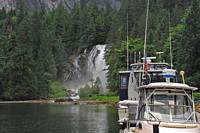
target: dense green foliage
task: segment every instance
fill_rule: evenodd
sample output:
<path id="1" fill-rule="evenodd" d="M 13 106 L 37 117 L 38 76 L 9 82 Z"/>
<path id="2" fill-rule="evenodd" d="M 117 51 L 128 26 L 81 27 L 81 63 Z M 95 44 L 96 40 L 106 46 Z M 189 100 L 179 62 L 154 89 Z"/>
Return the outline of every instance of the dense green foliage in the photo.
<path id="1" fill-rule="evenodd" d="M 175 69 L 180 70 L 184 70 L 186 73 L 186 83 L 199 87 L 200 72 L 199 68 L 200 64 L 200 35 L 199 37 L 200 29 L 200 20 L 198 16 L 200 15 L 200 0 L 195 0 L 191 1 L 185 0 L 155 0 L 151 1 L 150 0 L 149 18 L 147 40 L 147 56 L 157 56 L 155 52 L 163 51 L 162 59 L 170 63 L 169 50 L 169 13 L 171 24 L 170 31 L 172 34 L 172 36 L 173 65 Z M 127 22 L 126 17 L 128 12 L 129 32 L 129 62 L 134 64 L 134 57 L 140 63 L 139 54 L 143 57 L 143 44 L 145 27 L 146 7 L 147 1 L 135 0 L 123 0 L 122 7 L 117 15 L 113 18 L 113 22 L 115 26 L 110 32 L 108 38 L 109 45 L 107 47 L 107 56 L 106 60 L 109 65 L 108 80 L 108 87 L 113 90 L 118 90 L 118 70 L 126 70 L 126 45 L 124 41 L 126 41 L 126 26 Z M 161 60 L 160 58 L 157 58 L 157 62 Z"/>
<path id="2" fill-rule="evenodd" d="M 61 83 L 57 82 L 52 82 L 49 87 L 49 97 L 52 98 L 63 98 L 67 96 L 68 96 L 67 90 L 65 88 Z"/>
<path id="3" fill-rule="evenodd" d="M 59 79 L 66 62 L 70 62 L 70 57 L 75 56 L 81 52 L 86 48 L 92 47 L 93 45 L 105 43 L 106 37 L 111 23 L 110 16 L 112 16 L 111 8 L 108 4 L 106 9 L 97 7 L 97 5 L 93 4 L 86 6 L 77 5 L 70 11 L 65 10 L 61 4 L 55 9 L 51 11 L 24 11 L 22 7 L 23 2 L 21 2 L 17 9 L 8 11 L 4 9 L 0 10 L 0 96 L 2 99 L 13 100 L 38 99 L 43 99 L 57 95 L 61 96 L 63 92 L 63 88 L 57 85 L 55 81 Z"/>
<path id="4" fill-rule="evenodd" d="M 115 95 L 92 95 L 94 96 L 84 97 L 83 100 L 91 100 L 103 102 L 108 103 L 117 103 L 119 101 L 119 97 Z"/>
<path id="5" fill-rule="evenodd" d="M 79 89 L 79 94 L 81 98 L 89 97 L 93 95 L 99 95 L 100 93 L 100 89 L 99 84 L 100 86 L 100 81 L 98 78 L 94 83 L 93 81 L 91 86 L 87 85 L 84 87 Z"/>
<path id="6" fill-rule="evenodd" d="M 176 50 L 177 48 L 177 53 L 181 53 L 181 54 L 178 58 L 177 56 L 177 61 L 176 63 L 178 67 L 179 65 L 179 69 L 182 69 L 186 71 L 187 81 L 187 83 L 191 84 L 195 86 L 200 87 L 199 83 L 200 75 L 200 51 L 200 44 L 199 46 L 200 40 L 200 18 L 198 17 L 200 14 L 200 0 L 193 0 L 191 7 L 189 7 L 184 17 L 185 17 L 182 23 L 183 26 L 181 34 L 181 38 L 179 37 L 175 38 L 180 43 L 175 46 Z"/>
<path id="7" fill-rule="evenodd" d="M 62 97 L 65 89 L 56 82 L 61 76 L 65 67 L 66 62 L 72 62 L 72 58 L 82 52 L 87 48 L 89 49 L 96 44 L 107 44 L 106 53 L 106 62 L 109 66 L 107 75 L 108 79 L 108 88 L 115 92 L 118 88 L 118 70 L 126 70 L 126 20 L 128 12 L 129 27 L 128 31 L 129 35 L 129 53 L 130 57 L 129 62 L 132 63 L 136 61 L 140 62 L 139 55 L 143 57 L 143 50 L 146 10 L 146 0 L 123 0 L 119 11 L 113 10 L 110 5 L 106 5 L 104 8 L 100 8 L 94 1 L 87 5 L 77 5 L 69 11 L 64 9 L 62 5 L 50 11 L 24 11 L 22 7 L 23 2 L 19 3 L 17 9 L 8 11 L 4 9 L 0 9 L 0 98 L 10 100 L 39 99 L 44 99 L 49 97 L 56 97 L 57 94 Z M 200 64 L 200 17 L 200 0 L 150 0 L 150 6 L 147 41 L 147 56 L 156 56 L 155 52 L 164 51 L 163 60 L 169 62 L 169 13 L 171 18 L 171 26 L 170 30 L 172 34 L 173 64 L 175 69 L 180 70 L 185 70 L 187 83 L 199 87 L 200 72 L 199 68 Z M 99 87 L 87 87 L 84 91 L 79 91 L 86 96 L 99 94 Z M 156 60 L 160 61 L 161 59 Z"/>
<path id="8" fill-rule="evenodd" d="M 198 102 L 199 104 L 200 100 L 200 93 L 194 93 L 194 100 Z"/>

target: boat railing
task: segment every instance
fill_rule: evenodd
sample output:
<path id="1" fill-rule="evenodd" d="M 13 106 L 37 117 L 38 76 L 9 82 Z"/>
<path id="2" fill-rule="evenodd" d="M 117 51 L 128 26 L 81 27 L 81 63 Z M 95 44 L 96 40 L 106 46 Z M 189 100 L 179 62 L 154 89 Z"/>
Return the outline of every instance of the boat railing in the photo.
<path id="1" fill-rule="evenodd" d="M 193 117 L 195 112 L 192 108 L 191 106 L 185 105 L 161 105 L 149 104 L 149 106 L 146 116 L 147 120 L 149 115 L 147 115 L 148 113 L 156 119 L 158 120 L 171 121 L 195 121 L 195 118 Z"/>

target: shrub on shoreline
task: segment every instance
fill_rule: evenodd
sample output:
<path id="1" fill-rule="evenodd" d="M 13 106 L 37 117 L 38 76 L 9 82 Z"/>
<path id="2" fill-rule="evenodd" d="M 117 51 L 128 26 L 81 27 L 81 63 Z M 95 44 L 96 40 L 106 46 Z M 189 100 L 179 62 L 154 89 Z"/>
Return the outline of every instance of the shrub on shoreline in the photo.
<path id="1" fill-rule="evenodd" d="M 68 96 L 68 94 L 64 86 L 60 83 L 56 81 L 57 82 L 52 82 L 49 86 L 50 89 L 49 92 L 50 90 L 49 94 L 49 98 L 63 98 Z"/>

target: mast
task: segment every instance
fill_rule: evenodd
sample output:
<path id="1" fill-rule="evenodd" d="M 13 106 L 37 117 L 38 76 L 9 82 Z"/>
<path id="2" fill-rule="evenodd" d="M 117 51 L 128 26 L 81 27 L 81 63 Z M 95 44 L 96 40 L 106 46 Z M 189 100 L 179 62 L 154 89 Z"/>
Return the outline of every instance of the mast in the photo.
<path id="1" fill-rule="evenodd" d="M 143 77 L 145 73 L 145 69 L 147 68 L 145 68 L 147 64 L 146 65 L 147 61 L 146 57 L 147 57 L 146 53 L 146 49 L 147 37 L 148 21 L 149 11 L 149 0 L 147 2 L 146 18 L 145 28 L 145 32 L 144 45 L 144 56 L 143 69 Z"/>
<path id="2" fill-rule="evenodd" d="M 129 27 L 128 18 L 129 20 L 128 15 L 128 10 L 127 12 L 127 18 L 126 16 L 127 20 L 127 26 L 126 24 L 127 28 L 127 72 L 129 69 L 129 37 L 128 36 L 129 32 L 128 29 Z"/>

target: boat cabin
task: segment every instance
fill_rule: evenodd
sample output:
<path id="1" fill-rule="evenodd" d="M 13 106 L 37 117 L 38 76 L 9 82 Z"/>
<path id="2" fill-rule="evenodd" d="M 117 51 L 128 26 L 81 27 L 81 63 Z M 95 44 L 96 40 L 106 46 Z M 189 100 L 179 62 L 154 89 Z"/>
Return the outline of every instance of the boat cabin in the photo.
<path id="1" fill-rule="evenodd" d="M 120 101 L 125 100 L 129 99 L 128 98 L 128 91 L 129 79 L 131 71 L 120 71 L 119 74 L 119 95 Z"/>
<path id="2" fill-rule="evenodd" d="M 157 82 L 176 82 L 178 81 L 177 74 L 176 70 L 170 69 L 167 68 L 171 67 L 166 63 L 149 63 L 148 66 L 148 73 L 145 78 L 145 80 L 144 81 L 143 72 L 144 74 L 143 67 L 143 63 L 137 63 L 131 65 L 131 71 L 120 71 L 119 74 L 119 93 L 120 101 L 125 100 L 138 100 L 137 87 L 142 86 L 142 85 Z"/>
<path id="3" fill-rule="evenodd" d="M 170 66 L 166 63 L 148 63 L 147 71 L 148 71 L 147 79 L 149 79 L 144 83 L 147 84 L 157 82 L 167 82 L 166 79 L 166 77 L 164 75 L 164 70 L 172 70 Z M 131 69 L 134 73 L 137 83 L 137 86 L 141 86 L 143 83 L 143 76 L 142 78 L 143 70 L 143 63 L 136 63 L 138 64 L 133 64 L 131 65 Z M 173 73 L 173 77 L 170 77 L 170 81 L 168 82 L 177 82 L 178 80 L 177 76 L 177 72 L 173 70 L 174 71 Z"/>
<path id="4" fill-rule="evenodd" d="M 185 84 L 175 83 L 151 83 L 151 84 L 139 87 L 138 89 L 139 93 L 139 102 L 137 118 L 139 120 L 161 121 L 170 122 L 196 122 L 196 118 L 195 114 L 194 103 L 193 98 L 192 100 L 193 91 L 197 90 L 197 88 L 191 87 Z"/>

